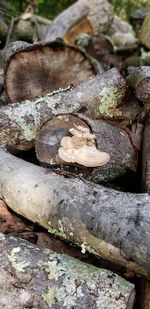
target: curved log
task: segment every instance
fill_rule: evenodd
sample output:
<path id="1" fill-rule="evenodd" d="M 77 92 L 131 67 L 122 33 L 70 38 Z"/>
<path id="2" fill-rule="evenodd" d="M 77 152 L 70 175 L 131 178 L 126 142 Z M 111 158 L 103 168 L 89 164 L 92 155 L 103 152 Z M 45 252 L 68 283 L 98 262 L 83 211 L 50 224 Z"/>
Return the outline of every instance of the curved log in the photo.
<path id="1" fill-rule="evenodd" d="M 49 27 L 45 37 L 45 41 L 53 41 L 57 39 L 58 38 L 64 38 L 65 34 L 75 25 L 76 25 L 81 21 L 86 18 L 88 21 L 92 32 L 92 28 L 95 34 L 99 34 L 103 32 L 106 32 L 112 21 L 113 17 L 113 13 L 112 6 L 105 0 L 79 0 L 65 10 L 56 17 Z"/>
<path id="2" fill-rule="evenodd" d="M 108 270 L 98 268 L 84 263 L 66 255 L 57 253 L 47 249 L 41 249 L 23 240 L 1 234 L 0 243 L 0 261 L 1 265 L 0 274 L 1 278 L 0 283 L 0 305 L 3 309 L 26 308 L 32 308 L 53 309 L 57 307 L 58 309 L 67 308 L 97 308 L 104 307 L 108 309 L 133 309 L 135 295 L 134 286 L 122 278 Z"/>
<path id="3" fill-rule="evenodd" d="M 126 82 L 116 69 L 111 69 L 105 73 L 97 76 L 93 79 L 84 82 L 73 88 L 66 89 L 60 89 L 57 91 L 34 100 L 33 101 L 27 100 L 19 104 L 11 104 L 0 109 L 0 145 L 3 145 L 12 149 L 26 150 L 32 148 L 38 133 L 42 125 L 54 116 L 59 114 L 72 113 L 84 109 L 86 115 L 94 118 L 98 118 L 104 112 L 112 117 L 116 111 L 117 114 L 118 112 L 117 106 L 120 106 L 126 93 Z"/>
<path id="4" fill-rule="evenodd" d="M 83 252 L 88 251 L 105 259 L 121 266 L 135 271 L 136 273 L 150 277 L 150 244 L 149 240 L 150 236 L 150 196 L 147 194 L 139 194 L 123 193 L 84 181 L 78 178 L 70 179 L 59 176 L 48 170 L 24 161 L 11 155 L 1 148 L 0 153 L 0 197 L 17 213 L 32 221 L 37 223 L 46 228 L 49 232 L 81 247 Z"/>

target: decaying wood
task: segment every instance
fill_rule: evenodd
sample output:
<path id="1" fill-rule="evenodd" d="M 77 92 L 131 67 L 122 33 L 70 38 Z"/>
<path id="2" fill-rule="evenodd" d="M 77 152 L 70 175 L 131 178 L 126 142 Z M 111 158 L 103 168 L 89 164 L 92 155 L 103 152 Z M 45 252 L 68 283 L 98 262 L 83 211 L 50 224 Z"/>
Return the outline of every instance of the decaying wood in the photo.
<path id="1" fill-rule="evenodd" d="M 112 8 L 110 4 L 105 0 L 78 0 L 71 6 L 64 11 L 56 17 L 49 27 L 48 31 L 45 37 L 45 41 L 53 41 L 57 39 L 58 38 L 64 38 L 65 35 L 71 28 L 82 20 L 86 18 L 89 20 L 92 29 L 95 34 L 98 34 L 107 30 L 111 22 L 112 22 L 113 14 Z"/>
<path id="2" fill-rule="evenodd" d="M 4 86 L 4 73 L 3 69 L 0 69 L 0 94 Z"/>
<path id="3" fill-rule="evenodd" d="M 150 142 L 149 144 L 150 136 L 150 118 L 148 117 L 145 124 L 143 138 L 142 157 L 142 189 L 144 192 L 148 192 L 150 195 Z M 142 278 L 138 278 L 138 290 L 137 288 L 138 294 L 138 299 L 139 309 L 150 309 L 150 282 L 149 280 L 145 280 Z"/>
<path id="4" fill-rule="evenodd" d="M 129 74 L 127 78 L 127 81 L 131 88 L 132 88 L 135 90 L 135 94 L 138 99 L 143 102 L 145 102 L 145 103 L 150 101 L 150 66 L 140 66 L 142 67 L 135 68 L 133 67 L 129 68 Z"/>
<path id="5" fill-rule="evenodd" d="M 150 12 L 145 18 L 142 26 L 140 35 L 140 39 L 143 44 L 144 45 L 148 48 L 150 48 Z"/>
<path id="6" fill-rule="evenodd" d="M 126 82 L 116 69 L 112 69 L 103 74 L 98 75 L 94 78 L 80 84 L 72 89 L 64 90 L 59 90 L 51 94 L 32 101 L 27 100 L 19 104 L 13 104 L 0 108 L 0 125 L 1 129 L 0 134 L 0 144 L 15 149 L 26 150 L 32 148 L 36 139 L 38 132 L 43 124 L 54 116 L 61 114 L 70 113 L 81 110 L 85 110 L 85 115 L 95 118 L 100 117 L 101 113 L 105 112 L 108 116 L 113 117 L 114 109 L 117 113 L 117 108 L 123 101 L 126 91 Z"/>
<path id="7" fill-rule="evenodd" d="M 8 153 L 4 149 L 0 149 L 0 196 L 7 204 L 11 208 L 17 213 L 34 222 L 36 222 L 47 229 L 50 233 L 60 237 L 81 247 L 83 252 L 88 251 L 105 259 L 119 265 L 135 271 L 135 272 L 150 277 L 150 248 L 149 244 L 150 230 L 149 222 L 150 220 L 150 196 L 147 194 L 138 194 L 124 193 L 113 190 L 78 179 L 70 179 L 59 176 L 52 172 L 46 169 L 21 160 Z"/>
<path id="8" fill-rule="evenodd" d="M 1 278 L 0 285 L 0 305 L 3 309 L 26 308 L 31 308 L 53 309 L 57 307 L 58 309 L 75 307 L 76 308 L 97 308 L 104 307 L 108 309 L 132 309 L 134 303 L 135 293 L 133 285 L 110 271 L 102 269 L 86 264 L 64 254 L 59 254 L 47 249 L 41 249 L 23 240 L 1 234 L 0 245 L 0 261 L 1 265 L 0 274 Z"/>
<path id="9" fill-rule="evenodd" d="M 150 309 L 150 281 L 145 279 L 146 278 L 141 278 L 139 277 L 137 281 L 138 281 L 136 285 L 137 297 L 138 309 Z"/>
<path id="10" fill-rule="evenodd" d="M 86 1 L 84 0 L 80 0 L 76 2 L 67 9 L 65 10 L 56 17 L 49 27 L 45 37 L 45 41 L 53 41 L 57 39 L 58 38 L 63 38 L 66 33 L 75 25 L 81 21 L 83 19 L 85 19 L 89 12 L 89 8 Z"/>
<path id="11" fill-rule="evenodd" d="M 63 44 L 62 42 L 53 42 L 49 43 L 41 43 L 31 44 L 17 51 L 11 55 L 12 56 L 7 58 L 8 52 L 2 54 L 5 64 L 5 90 L 11 103 L 12 102 L 20 102 L 27 99 L 31 100 L 37 97 L 44 95 L 60 88 L 65 88 L 70 85 L 76 85 L 83 81 L 93 77 L 99 72 L 99 67 L 98 63 L 87 55 L 84 51 L 77 47 Z"/>
<path id="12" fill-rule="evenodd" d="M 61 115 L 50 120 L 42 127 L 38 136 L 35 147 L 38 160 L 45 166 L 56 166 L 60 165 L 63 166 L 63 169 L 69 170 L 68 165 L 72 170 L 72 164 L 76 169 L 76 173 L 82 174 L 82 176 L 95 182 L 110 181 L 114 180 L 126 175 L 136 172 L 137 166 L 137 153 L 133 147 L 131 143 L 130 139 L 127 133 L 121 129 L 114 126 L 103 120 L 91 120 L 80 115 L 76 116 L 65 114 L 66 115 Z M 75 129 L 79 126 L 85 127 L 90 130 L 95 137 L 95 142 L 99 151 L 107 153 L 111 158 L 104 164 L 99 165 L 95 168 L 89 169 L 84 166 L 88 166 L 88 162 L 79 167 L 76 163 L 69 163 L 61 160 L 58 153 L 61 145 L 62 138 L 67 136 L 71 136 L 69 130 L 73 128 Z M 84 144 L 83 136 L 78 146 L 78 148 L 82 142 L 82 148 Z M 96 164 L 96 162 L 93 155 L 93 164 Z M 91 159 L 87 153 L 87 162 L 89 158 Z M 77 146 L 76 144 L 75 149 L 76 151 Z"/>
<path id="13" fill-rule="evenodd" d="M 131 21 L 136 23 L 137 22 L 141 23 L 150 12 L 150 7 L 143 7 L 139 9 L 130 14 L 130 17 Z"/>
<path id="14" fill-rule="evenodd" d="M 71 28 L 64 36 L 64 41 L 65 43 L 74 44 L 77 39 L 77 37 L 82 35 L 82 34 L 86 35 L 86 34 L 88 35 L 93 34 L 93 29 L 89 21 L 86 18 L 84 19 L 80 22 Z"/>
<path id="15" fill-rule="evenodd" d="M 142 161 L 142 165 L 143 183 L 143 189 L 144 191 L 149 193 L 150 195 L 150 142 L 149 144 L 150 136 L 150 118 L 148 118 L 145 124 L 143 138 L 143 146 Z"/>

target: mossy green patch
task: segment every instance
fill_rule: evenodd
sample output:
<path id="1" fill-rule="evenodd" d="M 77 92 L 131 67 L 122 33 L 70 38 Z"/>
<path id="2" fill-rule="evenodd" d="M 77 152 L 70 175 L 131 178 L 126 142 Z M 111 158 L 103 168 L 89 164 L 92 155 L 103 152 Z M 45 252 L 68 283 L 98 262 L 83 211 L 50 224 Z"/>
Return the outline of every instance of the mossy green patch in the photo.
<path id="1" fill-rule="evenodd" d="M 118 99 L 121 99 L 122 94 L 120 93 L 116 87 L 104 87 L 99 98 L 100 100 L 99 109 L 100 113 L 107 117 L 113 118 L 115 114 L 116 117 L 116 113 L 117 113 L 119 117 L 120 111 L 117 111 L 118 103 Z"/>

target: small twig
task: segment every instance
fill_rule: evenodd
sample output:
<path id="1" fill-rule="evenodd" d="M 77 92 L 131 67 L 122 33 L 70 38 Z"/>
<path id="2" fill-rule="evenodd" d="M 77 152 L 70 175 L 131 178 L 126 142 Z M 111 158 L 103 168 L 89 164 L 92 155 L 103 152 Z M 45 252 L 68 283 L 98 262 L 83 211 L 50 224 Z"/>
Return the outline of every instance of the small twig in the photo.
<path id="1" fill-rule="evenodd" d="M 4 48 L 6 48 L 8 46 L 10 39 L 11 34 L 13 30 L 15 22 L 19 20 L 21 18 L 19 17 L 14 17 L 16 18 L 12 17 L 11 16 L 11 20 L 8 33 L 7 36 Z"/>

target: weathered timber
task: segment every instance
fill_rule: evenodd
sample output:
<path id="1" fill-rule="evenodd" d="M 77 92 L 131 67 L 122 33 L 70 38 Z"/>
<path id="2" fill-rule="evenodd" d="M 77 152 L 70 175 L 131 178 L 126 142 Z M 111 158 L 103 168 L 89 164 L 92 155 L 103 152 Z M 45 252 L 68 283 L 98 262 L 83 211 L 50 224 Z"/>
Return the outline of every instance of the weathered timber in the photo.
<path id="1" fill-rule="evenodd" d="M 2 49 L 0 52 L 0 63 L 1 67 L 5 68 L 7 64 L 8 59 L 11 59 L 12 55 L 16 53 L 17 51 L 21 50 L 27 46 L 31 45 L 30 44 L 26 42 L 22 41 L 14 41 L 16 42 L 12 42 L 8 44 L 7 48 Z"/>
<path id="2" fill-rule="evenodd" d="M 74 26 L 65 34 L 64 38 L 64 42 L 70 44 L 74 44 L 76 42 L 77 38 L 83 35 L 88 35 L 86 36 L 93 34 L 93 29 L 89 21 L 85 18 L 86 19 L 81 20 L 81 22 L 80 22 Z"/>
<path id="3" fill-rule="evenodd" d="M 144 45 L 148 48 L 150 48 L 150 12 L 145 18 L 143 23 L 142 26 L 140 35 L 140 39 L 143 45 Z"/>
<path id="4" fill-rule="evenodd" d="M 127 78 L 126 79 L 131 88 L 132 88 L 135 90 L 135 94 L 138 99 L 143 102 L 145 102 L 145 103 L 150 101 L 150 66 L 143 66 L 136 68 L 132 67 L 130 68 L 129 66 L 129 74 Z"/>
<path id="5" fill-rule="evenodd" d="M 139 277 L 138 279 L 137 277 L 136 287 L 137 295 L 136 300 L 137 298 L 138 309 L 150 309 L 150 281 L 145 279 L 146 278 L 143 278 Z"/>
<path id="6" fill-rule="evenodd" d="M 150 12 L 150 7 L 143 7 L 139 9 L 130 14 L 130 19 L 131 21 L 136 23 L 137 22 L 141 23 Z"/>
<path id="7" fill-rule="evenodd" d="M 65 88 L 70 85 L 76 85 L 83 81 L 93 77 L 99 72 L 99 66 L 96 60 L 87 55 L 82 49 L 76 46 L 65 45 L 65 44 L 61 42 L 41 43 L 31 44 L 19 49 L 8 58 L 8 51 L 2 53 L 2 62 L 5 63 L 5 79 L 4 84 L 5 90 L 11 103 L 20 102 L 27 99 L 31 100 L 37 97 L 44 95 L 60 88 Z"/>
<path id="8" fill-rule="evenodd" d="M 143 136 L 143 146 L 142 163 L 142 167 L 143 183 L 143 190 L 144 192 L 148 192 L 150 195 L 150 145 L 149 141 L 150 137 L 150 119 L 148 115 L 148 118 L 145 124 Z"/>
<path id="9" fill-rule="evenodd" d="M 32 221 L 37 223 L 44 227 L 52 234 L 82 247 L 82 252 L 88 251 L 92 253 L 114 263 L 148 277 L 150 276 L 150 247 L 149 243 L 150 231 L 150 196 L 147 194 L 133 194 L 120 192 L 76 178 L 70 179 L 59 176 L 52 172 L 46 169 L 32 164 L 15 157 L 1 148 L 0 151 L 0 196 L 12 210 Z"/>
<path id="10" fill-rule="evenodd" d="M 97 182 L 108 181 L 112 181 L 122 177 L 124 175 L 128 176 L 136 171 L 137 167 L 137 151 L 133 147 L 131 143 L 130 139 L 127 133 L 123 130 L 103 120 L 92 120 L 86 117 L 86 118 L 81 115 L 70 115 L 66 114 L 55 117 L 47 122 L 41 129 L 37 138 L 35 146 L 37 157 L 40 162 L 46 166 L 51 167 L 57 165 L 63 166 L 63 170 L 66 169 L 67 171 L 72 170 L 72 166 L 75 166 L 76 173 L 82 174 L 82 176 L 92 181 Z M 69 130 L 73 128 L 75 129 L 79 126 L 85 127 L 90 130 L 95 136 L 95 144 L 97 145 L 97 149 L 101 152 L 105 152 L 109 155 L 110 159 L 99 167 L 98 163 L 96 168 L 88 168 L 88 161 L 89 155 L 87 152 L 87 158 L 85 163 L 79 167 L 78 163 L 70 163 L 60 160 L 58 152 L 61 145 L 62 138 L 66 136 L 71 136 Z M 78 144 L 76 142 L 75 149 L 76 152 L 77 146 L 80 154 L 80 162 L 83 155 L 80 152 L 80 145 L 84 146 L 84 141 L 82 137 Z M 93 155 L 93 163 L 96 164 L 94 157 L 94 152 Z M 67 167 L 70 166 L 70 169 Z"/>
<path id="11" fill-rule="evenodd" d="M 0 274 L 1 278 L 0 285 L 0 305 L 3 309 L 26 308 L 33 308 L 52 309 L 56 308 L 60 309 L 68 307 L 81 308 L 97 308 L 104 307 L 108 309 L 133 309 L 135 294 L 134 285 L 108 270 L 102 269 L 86 264 L 64 254 L 59 254 L 47 249 L 41 249 L 23 240 L 1 234 L 0 245 L 0 261 L 1 265 Z"/>
<path id="12" fill-rule="evenodd" d="M 142 158 L 142 186 L 143 184 L 142 190 L 149 193 L 150 195 L 150 142 L 149 144 L 150 136 L 150 118 L 148 117 L 145 124 L 143 138 Z M 150 281 L 143 278 L 138 278 L 138 299 L 139 309 L 150 309 Z"/>
<path id="13" fill-rule="evenodd" d="M 107 30 L 112 21 L 113 17 L 113 15 L 112 6 L 105 0 L 78 0 L 71 6 L 65 10 L 60 14 L 56 17 L 49 27 L 49 28 L 45 37 L 45 41 L 53 41 L 57 39 L 58 38 L 64 38 L 67 33 L 73 26 L 77 24 L 82 20 L 86 18 L 89 22 L 91 26 L 91 28 L 95 34 L 98 34 Z"/>
<path id="14" fill-rule="evenodd" d="M 38 132 L 43 124 L 54 116 L 61 114 L 70 113 L 85 109 L 85 114 L 90 117 L 97 118 L 101 116 L 100 108 L 105 111 L 113 117 L 113 113 L 117 106 L 121 104 L 124 98 L 126 91 L 126 82 L 116 69 L 111 69 L 105 73 L 97 76 L 93 79 L 91 79 L 71 89 L 65 90 L 59 90 L 53 93 L 32 101 L 27 100 L 19 104 L 11 104 L 0 109 L 0 144 L 14 149 L 25 150 L 32 148 L 36 139 Z"/>
<path id="15" fill-rule="evenodd" d="M 2 92 L 4 85 L 4 73 L 3 69 L 0 69 L 0 94 Z"/>

